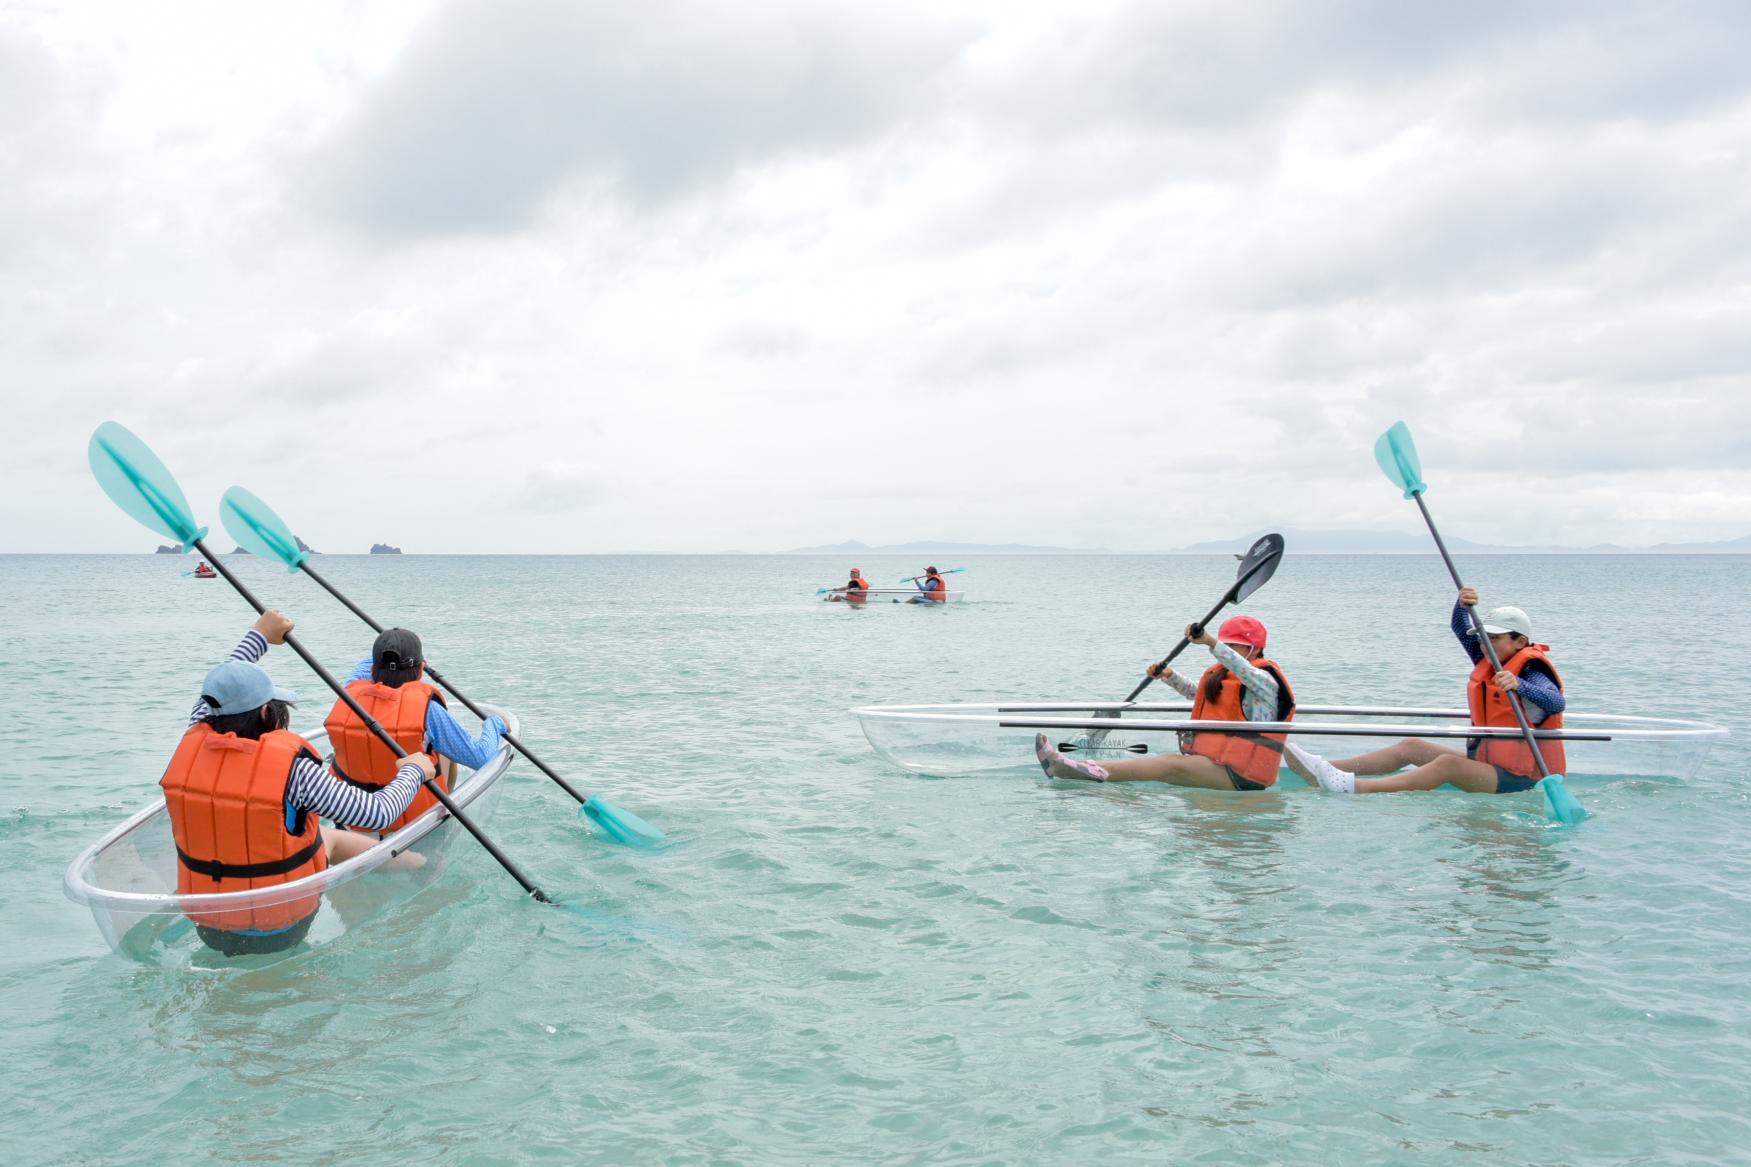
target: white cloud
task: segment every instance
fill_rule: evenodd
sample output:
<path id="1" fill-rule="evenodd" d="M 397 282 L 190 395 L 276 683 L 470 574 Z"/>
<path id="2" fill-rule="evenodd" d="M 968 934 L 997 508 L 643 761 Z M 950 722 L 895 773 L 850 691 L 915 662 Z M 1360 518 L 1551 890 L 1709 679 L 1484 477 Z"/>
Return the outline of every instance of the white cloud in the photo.
<path id="1" fill-rule="evenodd" d="M 119 549 L 149 545 L 85 480 L 84 441 L 99 419 L 117 416 L 158 448 L 200 508 L 237 480 L 273 500 L 317 546 L 361 549 L 377 539 L 427 551 L 776 549 L 856 537 L 870 543 L 933 538 L 1159 548 L 1271 526 L 1406 528 L 1408 520 L 1371 463 L 1372 438 L 1402 415 L 1419 434 L 1447 531 L 1486 541 L 1646 542 L 1739 536 L 1751 530 L 1746 289 L 1751 286 L 1751 79 L 1736 59 L 1751 13 L 1738 5 L 1290 4 L 929 5 L 336 3 L 285 14 L 251 6 L 74 6 L 0 12 L 0 161 L 23 178 L 0 189 L 0 420 L 13 454 L 0 469 L 0 550 Z M 441 505 L 383 513 L 412 473 Z"/>

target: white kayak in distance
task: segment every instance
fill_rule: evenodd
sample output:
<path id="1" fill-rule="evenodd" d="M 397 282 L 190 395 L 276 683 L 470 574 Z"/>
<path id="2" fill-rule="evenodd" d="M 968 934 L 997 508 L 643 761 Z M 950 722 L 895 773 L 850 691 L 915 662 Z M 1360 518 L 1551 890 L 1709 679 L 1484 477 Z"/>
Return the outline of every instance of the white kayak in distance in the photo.
<path id="1" fill-rule="evenodd" d="M 356 929 L 388 907 L 414 895 L 440 878 L 455 850 L 478 845 L 441 805 L 436 805 L 364 853 L 300 879 L 260 889 L 213 894 L 178 895 L 175 845 L 164 798 L 160 795 L 80 854 L 67 869 L 63 888 L 70 899 L 89 907 L 101 933 L 116 954 L 161 967 L 256 968 L 308 952 Z M 226 957 L 200 941 L 190 916 L 268 907 L 319 894 L 324 899 L 304 940 L 280 952 Z M 514 757 L 511 745 L 502 739 L 497 753 L 475 772 L 459 767 L 451 798 L 477 825 L 488 821 L 498 787 Z M 482 708 L 505 719 L 511 735 L 519 733 L 520 721 L 508 711 L 483 703 Z M 305 736 L 320 752 L 326 748 L 326 729 Z M 425 859 L 419 867 L 392 861 L 410 851 Z"/>
<path id="2" fill-rule="evenodd" d="M 827 602 L 843 602 L 858 606 L 876 603 L 911 603 L 923 606 L 932 606 L 947 602 L 959 602 L 964 600 L 967 594 L 964 589 L 932 594 L 932 598 L 926 598 L 925 594 L 916 589 L 902 588 L 881 588 L 877 589 L 867 589 L 860 594 L 866 599 L 854 600 L 848 598 L 850 593 L 834 592 L 820 597 Z"/>
<path id="3" fill-rule="evenodd" d="M 1407 737 L 1419 737 L 1463 750 L 1468 738 L 1495 737 L 1519 739 L 1518 729 L 1473 728 L 1466 710 L 1423 708 L 1301 705 L 1293 723 L 1192 721 L 1189 702 L 1141 703 L 1063 701 L 1032 703 L 861 706 L 852 710 L 875 752 L 896 766 L 920 775 L 947 776 L 1038 770 L 1032 742 L 1041 733 L 1072 756 L 1098 760 L 1178 752 L 1182 732 L 1284 732 L 1309 752 L 1336 759 L 1374 750 Z M 1693 777 L 1710 748 L 1729 734 L 1723 727 L 1692 720 L 1566 712 L 1561 731 L 1538 731 L 1538 737 L 1563 740 L 1570 778 L 1646 777 L 1685 780 Z"/>

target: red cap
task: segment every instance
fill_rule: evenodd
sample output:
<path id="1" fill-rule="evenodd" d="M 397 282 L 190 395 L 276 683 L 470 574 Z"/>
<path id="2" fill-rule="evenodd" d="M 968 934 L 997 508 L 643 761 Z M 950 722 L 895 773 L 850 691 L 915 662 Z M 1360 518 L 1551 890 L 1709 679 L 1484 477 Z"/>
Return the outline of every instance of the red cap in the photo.
<path id="1" fill-rule="evenodd" d="M 1218 628 L 1217 637 L 1219 642 L 1242 644 L 1250 646 L 1262 651 L 1266 644 L 1266 629 L 1260 621 L 1250 616 L 1235 616 L 1226 621 Z"/>
<path id="2" fill-rule="evenodd" d="M 855 567 L 850 569 L 850 574 L 853 576 L 860 576 L 861 572 L 859 568 Z"/>

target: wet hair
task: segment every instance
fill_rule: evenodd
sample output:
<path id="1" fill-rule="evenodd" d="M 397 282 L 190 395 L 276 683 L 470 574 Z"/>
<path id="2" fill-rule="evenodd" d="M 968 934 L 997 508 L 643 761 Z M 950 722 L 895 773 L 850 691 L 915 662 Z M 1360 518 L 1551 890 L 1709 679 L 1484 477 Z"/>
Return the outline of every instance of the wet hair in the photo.
<path id="1" fill-rule="evenodd" d="M 286 702 L 278 699 L 268 701 L 263 708 L 251 709 L 232 714 L 211 714 L 207 720 L 214 732 L 231 734 L 248 739 L 258 739 L 269 732 L 288 729 L 290 721 L 290 705 Z M 212 697 L 202 697 L 211 707 L 214 703 Z"/>

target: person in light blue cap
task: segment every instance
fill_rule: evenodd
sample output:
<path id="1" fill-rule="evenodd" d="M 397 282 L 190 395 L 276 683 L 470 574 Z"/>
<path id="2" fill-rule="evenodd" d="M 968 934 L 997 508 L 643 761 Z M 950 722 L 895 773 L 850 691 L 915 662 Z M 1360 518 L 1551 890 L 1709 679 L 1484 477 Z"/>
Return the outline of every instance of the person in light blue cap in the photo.
<path id="1" fill-rule="evenodd" d="M 376 791 L 359 790 L 338 778 L 305 739 L 287 729 L 296 694 L 277 686 L 257 661 L 294 628 L 291 621 L 272 609 L 259 618 L 227 660 L 208 672 L 178 748 L 161 780 L 177 851 L 179 895 L 201 895 L 258 890 L 296 881 L 363 852 L 378 841 L 370 836 L 320 824 L 321 817 L 377 830 L 397 819 L 435 768 L 425 755 L 406 758 L 389 784 Z M 322 903 L 318 894 L 283 901 L 270 894 L 219 910 L 187 911 L 204 943 L 227 956 L 278 951 L 302 942 Z M 391 862 L 410 866 L 423 863 L 423 857 L 409 851 Z"/>

